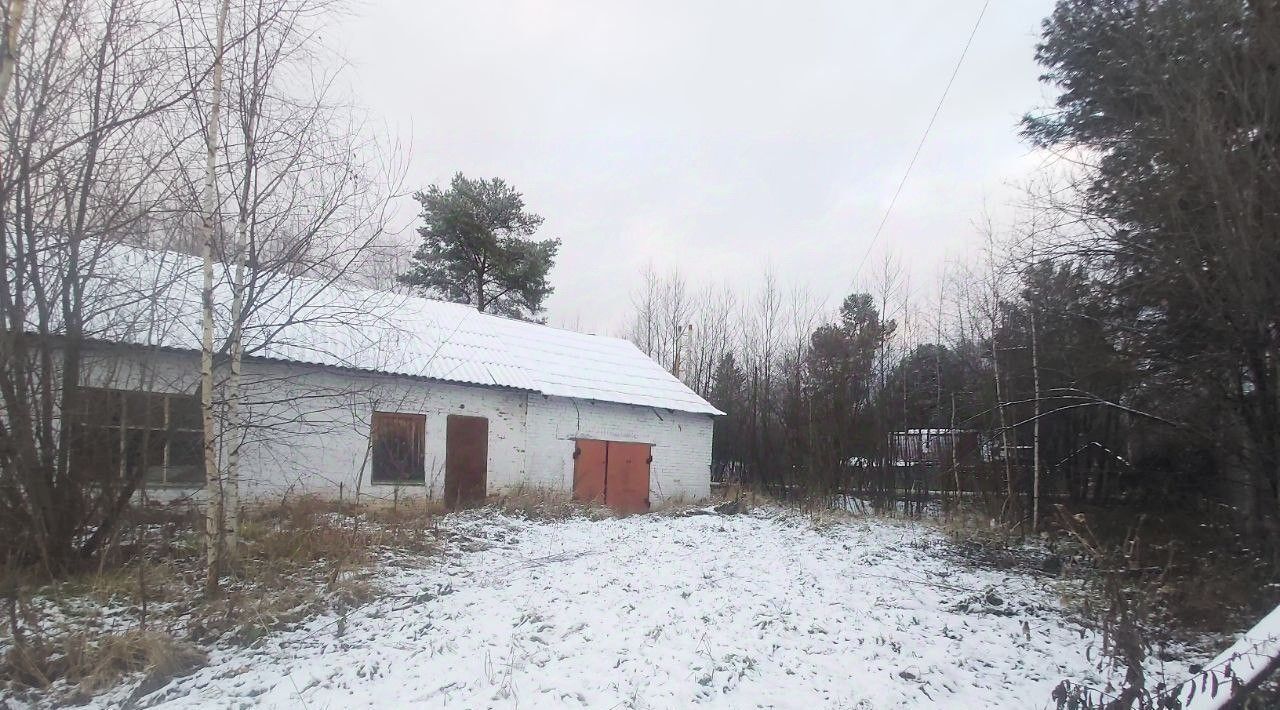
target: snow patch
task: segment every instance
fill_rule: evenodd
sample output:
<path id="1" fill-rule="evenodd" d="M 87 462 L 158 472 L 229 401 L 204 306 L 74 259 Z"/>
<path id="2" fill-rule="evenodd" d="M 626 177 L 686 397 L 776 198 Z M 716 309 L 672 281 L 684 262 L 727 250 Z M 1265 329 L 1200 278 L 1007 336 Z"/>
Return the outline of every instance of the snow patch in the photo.
<path id="1" fill-rule="evenodd" d="M 476 511 L 448 517 L 445 525 L 455 532 L 455 552 L 432 564 L 387 566 L 380 581 L 395 593 L 342 617 L 318 617 L 298 630 L 269 637 L 253 648 L 216 649 L 208 666 L 143 698 L 140 706 L 169 708 L 561 707 L 932 707 L 1049 707 L 1051 690 L 1062 678 L 1103 686 L 1096 662 L 1096 639 L 1061 614 L 1052 580 L 1016 572 L 970 568 L 941 553 L 945 538 L 925 526 L 859 519 L 815 527 L 808 517 L 765 509 L 748 515 L 639 516 L 621 519 L 536 522 Z M 126 687 L 93 701 L 97 707 L 113 706 L 130 692 Z"/>

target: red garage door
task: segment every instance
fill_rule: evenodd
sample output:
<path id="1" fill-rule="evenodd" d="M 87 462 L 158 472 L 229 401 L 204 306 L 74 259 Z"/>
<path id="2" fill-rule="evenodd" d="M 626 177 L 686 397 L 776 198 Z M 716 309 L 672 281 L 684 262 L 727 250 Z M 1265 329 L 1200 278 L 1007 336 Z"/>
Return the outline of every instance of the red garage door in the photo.
<path id="1" fill-rule="evenodd" d="M 574 469 L 573 492 L 574 499 L 583 502 L 603 503 L 605 499 L 605 483 L 607 455 L 607 442 L 603 441 L 583 439 L 576 442 Z"/>
<path id="2" fill-rule="evenodd" d="M 606 505 L 621 512 L 628 513 L 647 512 L 650 506 L 649 495 L 651 448 L 649 444 L 616 442 L 609 442 L 606 478 Z"/>
<path id="3" fill-rule="evenodd" d="M 650 465 L 652 460 L 651 444 L 580 439 L 575 443 L 574 499 L 585 502 L 603 502 L 610 507 L 625 513 L 645 512 L 649 509 Z"/>

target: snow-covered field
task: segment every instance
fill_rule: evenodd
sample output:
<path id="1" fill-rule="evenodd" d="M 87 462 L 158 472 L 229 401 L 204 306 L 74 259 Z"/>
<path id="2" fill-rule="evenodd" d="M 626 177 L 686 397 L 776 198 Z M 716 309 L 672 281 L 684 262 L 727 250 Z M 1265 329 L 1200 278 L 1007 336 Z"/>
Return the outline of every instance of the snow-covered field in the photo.
<path id="1" fill-rule="evenodd" d="M 819 526 L 799 514 L 765 510 L 739 516 L 639 516 L 622 519 L 531 522 L 480 510 L 448 517 L 446 524 L 461 535 L 457 554 L 385 571 L 387 585 L 399 591 L 342 618 L 320 617 L 301 629 L 269 637 L 255 648 L 215 650 L 208 666 L 138 701 L 140 707 L 191 708 L 512 707 L 675 708 L 692 706 L 737 708 L 1052 707 L 1050 693 L 1060 679 L 1099 681 L 1085 649 L 1097 641 L 1061 615 L 1052 580 L 1021 573 L 974 569 L 943 552 L 944 538 L 924 525 L 855 518 Z M 130 693 L 125 687 L 95 700 L 97 706 L 114 706 Z"/>

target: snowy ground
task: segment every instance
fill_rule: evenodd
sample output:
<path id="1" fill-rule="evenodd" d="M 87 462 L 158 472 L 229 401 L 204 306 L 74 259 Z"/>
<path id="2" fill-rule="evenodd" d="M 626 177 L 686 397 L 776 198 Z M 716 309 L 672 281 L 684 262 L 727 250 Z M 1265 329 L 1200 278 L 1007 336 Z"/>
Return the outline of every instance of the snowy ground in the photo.
<path id="1" fill-rule="evenodd" d="M 214 650 L 208 666 L 138 701 L 140 707 L 190 708 L 511 707 L 775 707 L 779 708 L 1052 707 L 1050 693 L 1061 678 L 1099 682 L 1085 649 L 1097 641 L 1061 616 L 1052 580 L 1018 573 L 973 569 L 944 554 L 942 537 L 924 526 L 863 519 L 818 526 L 802 515 L 759 511 L 742 516 L 643 516 L 597 521 L 531 522 L 479 511 L 450 517 L 446 523 L 471 541 L 456 555 L 386 572 L 388 587 L 402 591 L 341 618 L 317 618 L 302 629 L 269 637 L 255 648 Z M 130 692 L 125 687 L 94 701 L 97 706 L 115 706 Z"/>

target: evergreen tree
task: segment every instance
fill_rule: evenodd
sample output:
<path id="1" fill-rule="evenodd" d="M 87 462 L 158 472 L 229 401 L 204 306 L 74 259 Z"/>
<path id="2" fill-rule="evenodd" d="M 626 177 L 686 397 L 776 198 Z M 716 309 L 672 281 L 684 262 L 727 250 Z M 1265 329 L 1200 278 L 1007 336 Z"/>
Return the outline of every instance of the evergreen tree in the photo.
<path id="1" fill-rule="evenodd" d="M 726 352 L 720 359 L 713 377 L 714 382 L 709 397 L 711 404 L 724 412 L 724 416 L 715 418 L 713 425 L 713 465 L 718 477 L 725 477 L 735 466 L 741 466 L 741 458 L 745 444 L 743 440 L 745 402 L 747 385 L 747 378 L 731 352 Z"/>
<path id="2" fill-rule="evenodd" d="M 540 322 L 544 301 L 554 290 L 547 280 L 560 244 L 558 239 L 535 241 L 530 238 L 543 222 L 543 217 L 526 210 L 522 194 L 500 179 L 470 179 L 459 173 L 444 190 L 435 185 L 413 196 L 421 204 L 423 225 L 417 228 L 423 242 L 415 252 L 410 270 L 398 278 L 401 283 L 414 287 L 433 297 L 474 306 L 480 311 Z"/>
<path id="3" fill-rule="evenodd" d="M 842 461 L 859 452 L 865 452 L 874 446 L 875 433 L 867 426 L 866 410 L 870 402 L 874 381 L 873 370 L 878 349 L 896 330 L 896 322 L 882 320 L 871 294 L 860 293 L 847 296 L 840 309 L 840 322 L 821 326 L 812 333 L 804 368 L 817 444 L 824 455 Z"/>
<path id="4" fill-rule="evenodd" d="M 967 428 L 966 419 L 980 408 L 978 402 L 988 394 L 990 375 L 989 368 L 982 367 L 983 359 L 971 346 L 964 352 L 936 343 L 924 343 L 911 349 L 890 369 L 885 386 L 878 394 L 885 410 L 906 429 L 931 428 L 948 429 L 952 424 L 952 404 L 956 404 L 956 428 Z"/>
<path id="5" fill-rule="evenodd" d="M 1216 443 L 1253 512 L 1253 521 L 1265 527 L 1275 550 L 1280 550 L 1280 382 L 1280 170 L 1280 9 L 1273 0 L 1061 0 L 1046 23 L 1036 58 L 1061 92 L 1052 110 L 1027 117 L 1023 129 L 1036 143 L 1061 151 L 1078 149 L 1096 164 L 1074 201 L 1090 228 L 1078 251 L 1103 278 L 1129 315 L 1116 323 L 1116 340 L 1129 350 L 1147 383 L 1175 383 L 1148 405 L 1168 417 L 1188 423 L 1181 437 L 1198 431 L 1207 443 Z M 1186 392 L 1202 393 L 1197 402 L 1184 400 Z"/>

